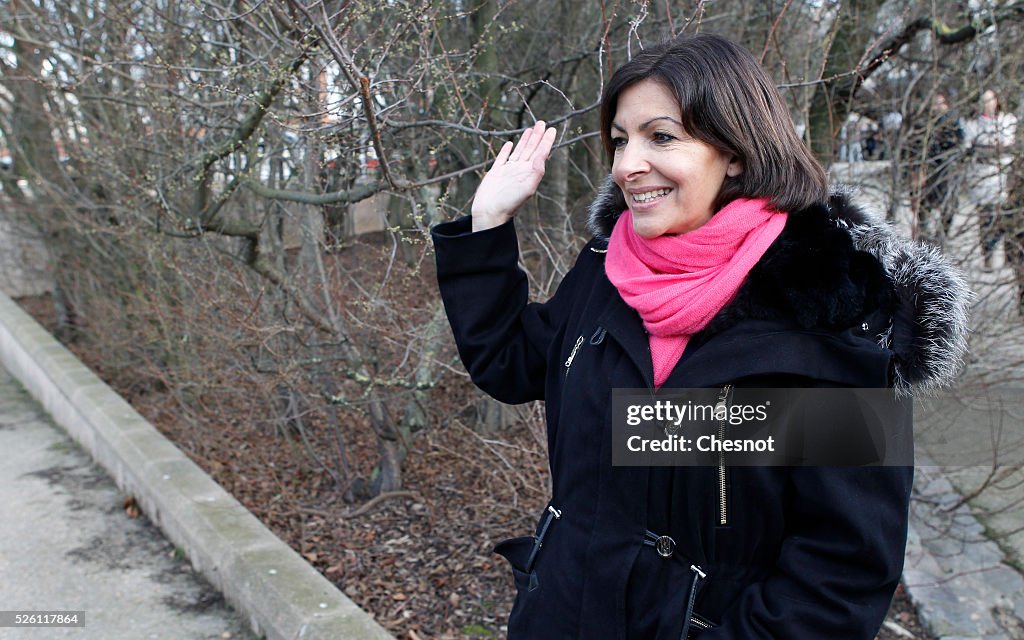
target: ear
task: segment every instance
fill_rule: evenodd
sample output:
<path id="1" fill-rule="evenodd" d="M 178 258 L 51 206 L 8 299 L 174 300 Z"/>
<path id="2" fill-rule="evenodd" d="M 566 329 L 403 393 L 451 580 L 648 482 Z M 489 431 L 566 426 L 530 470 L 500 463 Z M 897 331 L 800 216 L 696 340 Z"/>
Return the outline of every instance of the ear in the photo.
<path id="1" fill-rule="evenodd" d="M 730 161 L 727 167 L 727 177 L 734 177 L 738 176 L 742 174 L 744 169 L 742 162 L 737 156 L 733 156 Z"/>

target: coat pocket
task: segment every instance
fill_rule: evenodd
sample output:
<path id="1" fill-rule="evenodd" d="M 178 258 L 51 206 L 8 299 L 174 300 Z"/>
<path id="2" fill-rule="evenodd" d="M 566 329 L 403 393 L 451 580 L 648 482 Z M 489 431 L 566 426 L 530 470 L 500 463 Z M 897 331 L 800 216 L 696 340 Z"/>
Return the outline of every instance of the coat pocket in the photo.
<path id="1" fill-rule="evenodd" d="M 690 622 L 691 622 L 687 636 L 687 640 L 692 640 L 700 637 L 703 632 L 714 628 L 714 626 L 710 621 L 695 613 L 691 615 Z"/>
<path id="2" fill-rule="evenodd" d="M 539 587 L 539 582 L 536 572 L 533 567 L 528 566 L 535 543 L 535 538 L 530 536 L 509 539 L 498 543 L 493 551 L 507 560 L 512 568 L 515 585 L 518 591 L 523 592 L 533 591 Z"/>

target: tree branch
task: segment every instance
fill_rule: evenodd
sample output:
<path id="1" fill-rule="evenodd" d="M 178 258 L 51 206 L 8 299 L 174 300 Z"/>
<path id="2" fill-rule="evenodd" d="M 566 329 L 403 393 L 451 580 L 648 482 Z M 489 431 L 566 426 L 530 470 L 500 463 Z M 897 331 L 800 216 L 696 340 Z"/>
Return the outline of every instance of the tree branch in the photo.
<path id="1" fill-rule="evenodd" d="M 315 193 L 271 188 L 255 180 L 246 178 L 244 182 L 245 187 L 256 194 L 262 197 L 275 200 L 296 202 L 311 205 L 318 205 L 359 202 L 385 190 L 387 186 L 380 182 L 327 193 Z"/>
<path id="2" fill-rule="evenodd" d="M 265 116 L 271 103 L 284 87 L 287 79 L 304 63 L 308 56 L 308 52 L 302 52 L 289 66 L 286 72 L 276 79 L 257 97 L 254 106 L 234 131 L 229 139 L 223 142 L 215 148 L 204 153 L 198 163 L 202 174 L 207 173 L 211 165 L 237 150 L 250 138 Z"/>
<path id="3" fill-rule="evenodd" d="M 288 281 L 285 275 L 278 271 L 258 249 L 258 244 L 255 240 L 245 261 L 254 271 L 285 291 L 294 301 L 304 316 L 320 330 L 332 336 L 338 336 L 338 331 L 316 308 L 300 289 Z"/>
<path id="4" fill-rule="evenodd" d="M 396 122 L 388 120 L 383 120 L 390 128 L 399 130 L 409 128 L 424 127 L 428 126 L 453 129 L 468 134 L 484 137 L 508 137 L 522 134 L 525 128 L 502 130 L 486 130 L 467 126 L 443 120 L 423 120 L 411 122 Z M 549 121 L 548 125 L 553 126 L 569 120 L 574 117 L 586 114 L 600 106 L 600 101 L 587 106 L 570 112 Z"/>
<path id="5" fill-rule="evenodd" d="M 928 29 L 935 35 L 938 42 L 944 45 L 960 44 L 971 40 L 994 24 L 1004 21 L 1024 21 L 1024 2 L 1015 2 L 983 16 L 971 15 L 966 16 L 966 24 L 957 28 L 952 28 L 936 18 L 930 16 L 920 17 L 910 22 L 899 32 L 880 45 L 877 53 L 854 74 L 847 77 L 833 89 L 833 95 L 841 99 L 849 100 L 854 96 L 865 80 L 920 32 Z"/>
<path id="6" fill-rule="evenodd" d="M 313 205 L 359 202 L 381 192 L 388 190 L 388 185 L 381 182 L 328 193 L 316 193 L 270 188 L 259 182 L 251 179 L 242 179 L 244 186 L 263 198 Z M 490 159 L 451 172 L 415 182 L 401 181 L 393 191 L 406 191 L 449 180 L 465 174 L 487 168 L 492 163 Z M 552 149 L 568 146 L 582 140 L 599 136 L 599 132 L 594 131 L 581 134 L 556 145 Z"/>
<path id="7" fill-rule="evenodd" d="M 389 165 L 376 123 L 374 111 L 374 101 L 370 93 L 370 81 L 368 76 L 359 70 L 353 58 L 336 38 L 330 27 L 330 21 L 323 2 L 319 2 L 324 24 L 312 17 L 306 7 L 296 0 L 288 0 L 292 6 L 306 17 L 341 69 L 352 88 L 360 93 L 362 105 L 371 133 L 371 140 L 379 160 L 382 174 L 386 182 L 393 188 L 399 188 L 403 186 L 396 183 L 391 174 Z"/>

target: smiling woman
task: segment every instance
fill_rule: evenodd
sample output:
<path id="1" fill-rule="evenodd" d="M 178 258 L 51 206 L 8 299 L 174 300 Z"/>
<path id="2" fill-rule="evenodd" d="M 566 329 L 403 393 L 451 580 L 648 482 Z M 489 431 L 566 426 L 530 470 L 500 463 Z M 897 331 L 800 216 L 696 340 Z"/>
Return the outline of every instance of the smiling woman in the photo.
<path id="1" fill-rule="evenodd" d="M 527 277 L 521 270 L 513 214 L 538 188 L 556 133 L 540 122 L 503 147 L 476 192 L 471 217 L 439 225 L 433 230 L 440 290 L 461 357 L 476 385 L 509 404 L 545 399 L 553 496 L 533 535 L 501 542 L 495 550 L 509 561 L 518 593 L 508 626 L 510 638 L 717 639 L 817 638 L 871 640 L 879 628 L 901 574 L 912 467 L 730 466 L 729 446 L 716 448 L 713 466 L 644 467 L 612 465 L 613 389 L 713 388 L 724 408 L 745 388 L 868 387 L 904 394 L 949 382 L 964 352 L 969 295 L 960 275 L 934 252 L 900 238 L 839 194 L 830 196 L 825 173 L 798 137 L 779 93 L 750 53 L 722 37 L 698 33 L 649 47 L 614 73 L 602 97 L 601 130 L 612 171 L 590 209 L 591 239 L 553 297 L 545 303 L 528 303 Z M 861 413 L 824 404 L 803 426 L 808 434 L 825 439 L 835 417 Z M 716 442 L 735 442 L 729 424 L 722 420 Z M 910 424 L 898 420 L 891 429 L 910 438 Z"/>
<path id="2" fill-rule="evenodd" d="M 613 149 L 612 175 L 631 209 L 634 230 L 640 237 L 653 238 L 663 235 L 685 233 L 699 227 L 711 218 L 717 198 L 725 179 L 742 174 L 742 165 L 738 158 L 691 136 L 684 127 L 679 102 L 669 89 L 654 80 L 643 80 L 627 87 L 619 97 L 616 118 L 611 124 L 610 142 Z"/>

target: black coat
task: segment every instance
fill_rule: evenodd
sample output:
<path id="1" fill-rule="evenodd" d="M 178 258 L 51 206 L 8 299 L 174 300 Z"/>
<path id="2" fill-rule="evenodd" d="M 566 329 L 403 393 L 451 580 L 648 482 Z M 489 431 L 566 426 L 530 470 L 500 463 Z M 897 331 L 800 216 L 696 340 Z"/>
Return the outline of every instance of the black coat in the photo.
<path id="1" fill-rule="evenodd" d="M 610 449 L 611 389 L 652 387 L 653 372 L 647 337 L 638 314 L 624 302 L 604 273 L 604 251 L 616 216 L 625 208 L 612 185 L 606 185 L 591 211 L 592 239 L 548 303 L 528 303 L 527 278 L 519 267 L 514 222 L 473 234 L 469 217 L 436 226 L 433 232 L 441 293 L 462 359 L 477 386 L 506 404 L 545 399 L 553 510 L 542 514 L 536 533 L 544 542 L 531 559 L 535 536 L 506 541 L 495 549 L 511 562 L 518 593 L 509 622 L 509 638 L 679 639 L 696 566 L 707 575 L 697 583 L 695 632 L 711 624 L 700 639 L 815 638 L 874 638 L 902 572 L 912 467 L 727 467 L 721 476 L 717 467 L 612 467 Z M 783 232 L 751 272 L 735 299 L 700 333 L 692 338 L 664 388 L 830 386 L 911 388 L 941 384 L 956 369 L 964 347 L 968 294 L 961 278 L 930 249 L 903 241 L 837 196 L 828 204 L 791 214 Z M 668 559 L 644 542 L 646 532 L 671 536 L 677 545 Z"/>

